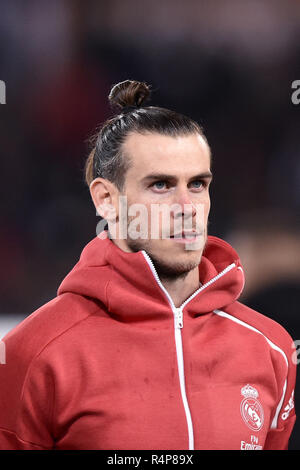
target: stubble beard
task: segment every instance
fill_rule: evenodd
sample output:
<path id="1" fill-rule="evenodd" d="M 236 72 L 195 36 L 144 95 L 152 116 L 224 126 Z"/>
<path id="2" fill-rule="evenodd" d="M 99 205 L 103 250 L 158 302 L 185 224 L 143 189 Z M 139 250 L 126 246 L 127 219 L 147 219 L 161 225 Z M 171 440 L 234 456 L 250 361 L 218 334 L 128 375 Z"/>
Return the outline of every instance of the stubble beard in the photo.
<path id="1" fill-rule="evenodd" d="M 205 238 L 205 242 L 198 261 L 192 260 L 188 260 L 184 262 L 175 261 L 171 262 L 168 261 L 166 262 L 153 253 L 149 240 L 137 239 L 135 240 L 129 237 L 127 239 L 127 245 L 132 252 L 137 252 L 143 250 L 148 254 L 152 261 L 158 275 L 161 280 L 167 280 L 184 279 L 188 274 L 188 273 L 194 269 L 200 264 L 202 255 L 207 241 L 207 235 Z M 193 253 L 192 250 L 187 252 Z"/>

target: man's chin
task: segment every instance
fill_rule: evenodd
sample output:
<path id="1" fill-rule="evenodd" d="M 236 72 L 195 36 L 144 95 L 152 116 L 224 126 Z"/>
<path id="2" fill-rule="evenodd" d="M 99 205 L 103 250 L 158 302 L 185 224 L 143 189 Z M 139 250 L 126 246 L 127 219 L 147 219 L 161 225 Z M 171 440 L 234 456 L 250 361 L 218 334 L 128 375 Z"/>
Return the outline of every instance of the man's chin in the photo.
<path id="1" fill-rule="evenodd" d="M 170 254 L 170 256 L 174 256 L 176 251 L 176 257 L 180 252 L 189 251 L 202 252 L 206 243 L 206 239 L 202 236 L 196 239 L 192 239 L 188 240 L 187 239 L 171 238 L 163 238 L 158 240 L 140 239 L 142 238 L 135 239 L 128 237 L 125 242 L 128 248 L 134 252 L 140 251 L 140 250 L 161 252 L 165 253 L 166 249 Z"/>
<path id="2" fill-rule="evenodd" d="M 178 238 L 178 239 L 174 238 L 168 239 L 168 244 L 172 249 L 176 249 L 176 251 L 180 250 L 181 251 L 203 251 L 206 241 L 203 236 L 202 236 L 192 239 L 182 239 Z"/>
<path id="3" fill-rule="evenodd" d="M 157 273 L 160 278 L 170 279 L 175 279 L 184 277 L 191 271 L 196 268 L 199 264 L 199 259 L 179 260 L 180 259 L 173 260 L 175 259 L 165 260 L 160 257 L 156 257 L 154 253 L 148 253 L 155 267 Z"/>
<path id="4" fill-rule="evenodd" d="M 174 280 L 179 278 L 183 278 L 200 264 L 203 248 L 203 242 L 200 250 L 187 251 L 184 249 L 184 245 L 174 250 L 174 242 L 171 240 L 147 240 L 138 238 L 137 240 L 128 237 L 126 241 L 124 239 L 125 245 L 121 247 L 124 251 L 133 252 L 137 252 L 143 250 L 147 253 L 153 263 L 159 278 L 164 279 Z"/>

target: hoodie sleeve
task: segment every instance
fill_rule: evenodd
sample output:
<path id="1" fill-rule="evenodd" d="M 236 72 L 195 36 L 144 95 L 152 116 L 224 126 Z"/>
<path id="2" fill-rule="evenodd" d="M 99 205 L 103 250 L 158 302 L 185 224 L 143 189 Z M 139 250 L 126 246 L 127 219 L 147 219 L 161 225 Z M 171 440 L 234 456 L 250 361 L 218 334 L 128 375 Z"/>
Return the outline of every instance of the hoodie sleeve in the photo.
<path id="1" fill-rule="evenodd" d="M 296 416 L 294 412 L 294 414 L 288 418 L 282 427 L 275 429 L 270 430 L 267 437 L 264 448 L 266 450 L 288 450 L 288 446 L 289 440 L 296 420 Z"/>
<path id="2" fill-rule="evenodd" d="M 271 427 L 267 435 L 264 447 L 265 450 L 288 450 L 288 444 L 296 419 L 294 399 L 294 392 L 296 380 L 296 367 L 297 361 L 296 354 L 291 351 L 286 350 L 288 363 L 288 374 L 278 380 L 278 390 L 279 394 L 278 399 L 277 406 L 273 413 L 273 419 Z M 291 339 L 290 344 L 294 344 Z"/>
<path id="3" fill-rule="evenodd" d="M 28 364 L 26 358 L 20 356 L 12 338 L 11 342 L 9 337 L 4 343 L 6 347 L 6 358 L 0 365 L 0 401 L 1 405 L 0 416 L 0 450 L 41 450 L 52 449 L 54 444 L 51 435 L 51 424 L 53 409 L 53 398 L 54 394 L 52 377 L 50 372 L 40 356 L 36 357 Z M 19 349 L 22 349 L 22 344 Z"/>

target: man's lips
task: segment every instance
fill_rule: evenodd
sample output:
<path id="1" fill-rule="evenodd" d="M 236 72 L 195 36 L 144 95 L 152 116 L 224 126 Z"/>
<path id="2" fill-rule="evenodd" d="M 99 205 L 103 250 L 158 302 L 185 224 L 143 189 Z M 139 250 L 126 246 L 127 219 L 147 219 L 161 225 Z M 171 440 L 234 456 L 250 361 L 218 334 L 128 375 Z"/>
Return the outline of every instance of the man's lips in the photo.
<path id="1" fill-rule="evenodd" d="M 187 238 L 193 238 L 197 237 L 201 235 L 201 233 L 197 232 L 182 232 L 180 233 L 171 235 L 170 238 L 180 238 L 178 239 Z"/>
<path id="2" fill-rule="evenodd" d="M 202 233 L 196 232 L 182 232 L 184 233 L 175 234 L 170 236 L 170 239 L 180 243 L 192 243 L 199 240 L 199 239 L 202 235 Z"/>

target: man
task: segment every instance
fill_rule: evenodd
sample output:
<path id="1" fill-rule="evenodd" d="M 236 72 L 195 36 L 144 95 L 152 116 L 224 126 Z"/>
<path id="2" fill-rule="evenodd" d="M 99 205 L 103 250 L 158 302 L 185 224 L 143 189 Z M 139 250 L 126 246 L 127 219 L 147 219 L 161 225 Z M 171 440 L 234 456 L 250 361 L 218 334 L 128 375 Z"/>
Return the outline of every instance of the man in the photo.
<path id="1" fill-rule="evenodd" d="M 95 207 L 108 224 L 108 230 L 102 230 L 84 249 L 79 261 L 59 287 L 58 296 L 35 312 L 4 338 L 7 361 L 0 369 L 1 383 L 0 448 L 8 449 L 286 449 L 295 419 L 293 396 L 296 366 L 292 360 L 292 339 L 280 325 L 236 301 L 244 286 L 243 270 L 237 254 L 225 241 L 207 235 L 207 224 L 210 207 L 209 187 L 211 180 L 210 149 L 201 129 L 189 118 L 162 108 L 142 106 L 148 89 L 138 82 L 126 81 L 114 87 L 109 97 L 121 106 L 123 112 L 103 125 L 87 164 L 87 180 Z"/>

